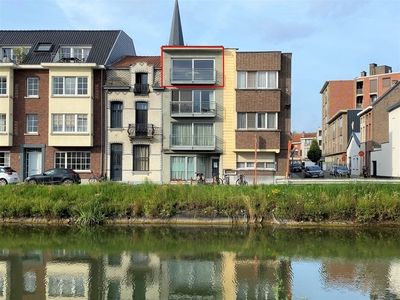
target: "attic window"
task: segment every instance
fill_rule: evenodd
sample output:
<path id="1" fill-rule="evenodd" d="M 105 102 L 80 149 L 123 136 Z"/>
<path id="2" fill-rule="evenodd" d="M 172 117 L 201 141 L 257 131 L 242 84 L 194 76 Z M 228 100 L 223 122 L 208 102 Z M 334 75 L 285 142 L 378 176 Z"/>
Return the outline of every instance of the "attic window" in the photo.
<path id="1" fill-rule="evenodd" d="M 52 48 L 52 44 L 50 43 L 38 43 L 36 47 L 35 51 L 40 52 L 49 52 L 51 49 Z"/>

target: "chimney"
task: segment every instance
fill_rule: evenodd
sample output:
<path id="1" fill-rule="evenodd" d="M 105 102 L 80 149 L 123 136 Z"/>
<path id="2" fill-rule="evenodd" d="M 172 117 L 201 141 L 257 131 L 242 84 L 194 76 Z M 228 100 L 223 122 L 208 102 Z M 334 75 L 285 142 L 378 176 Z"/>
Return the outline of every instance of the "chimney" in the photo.
<path id="1" fill-rule="evenodd" d="M 375 70 L 375 69 L 377 66 L 377 64 L 375 63 L 370 63 L 369 65 L 370 69 L 369 67 L 369 73 L 370 77 L 372 75 L 376 75 Z"/>
<path id="2" fill-rule="evenodd" d="M 360 76 L 363 77 L 367 76 L 366 75 L 366 71 L 362 71 Z"/>

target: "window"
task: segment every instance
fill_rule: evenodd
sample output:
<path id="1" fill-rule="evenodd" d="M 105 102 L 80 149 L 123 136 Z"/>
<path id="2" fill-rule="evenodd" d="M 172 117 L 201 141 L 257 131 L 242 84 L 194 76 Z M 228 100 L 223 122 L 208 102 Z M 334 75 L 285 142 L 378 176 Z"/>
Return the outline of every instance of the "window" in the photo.
<path id="1" fill-rule="evenodd" d="M 6 132 L 6 114 L 0 114 L 0 132 Z"/>
<path id="2" fill-rule="evenodd" d="M 370 93 L 376 93 L 377 91 L 377 79 L 371 79 L 370 82 Z"/>
<path id="3" fill-rule="evenodd" d="M 238 113 L 238 129 L 277 129 L 277 113 L 273 112 L 264 113 L 258 112 L 260 113 Z"/>
<path id="4" fill-rule="evenodd" d="M 52 48 L 52 44 L 50 43 L 38 43 L 35 49 L 36 52 L 50 52 Z"/>
<path id="5" fill-rule="evenodd" d="M 342 128 L 343 123 L 342 116 L 339 120 L 339 128 Z"/>
<path id="6" fill-rule="evenodd" d="M 172 113 L 183 113 L 202 112 L 206 112 L 215 109 L 214 90 L 172 90 Z"/>
<path id="7" fill-rule="evenodd" d="M 79 62 L 85 62 L 89 56 L 90 48 L 78 47 L 63 47 L 61 50 L 61 59 L 64 60 L 72 61 L 72 58 Z"/>
<path id="8" fill-rule="evenodd" d="M 389 87 L 390 85 L 390 77 L 386 78 L 383 78 L 382 81 L 382 86 L 385 87 Z"/>
<path id="9" fill-rule="evenodd" d="M 87 95 L 88 83 L 88 78 L 86 77 L 53 77 L 53 95 Z"/>
<path id="10" fill-rule="evenodd" d="M 38 96 L 38 85 L 39 81 L 38 78 L 32 77 L 28 78 L 27 79 L 27 97 L 33 97 Z"/>
<path id="11" fill-rule="evenodd" d="M 6 95 L 7 93 L 7 77 L 0 77 L 0 95 Z"/>
<path id="12" fill-rule="evenodd" d="M 38 131 L 38 115 L 36 114 L 30 114 L 28 115 L 27 116 L 27 133 L 37 133 Z"/>
<path id="13" fill-rule="evenodd" d="M 54 157 L 55 161 L 54 166 L 56 168 L 70 168 L 76 170 L 90 170 L 90 152 L 88 151 L 77 152 L 73 151 L 69 151 L 67 152 L 55 152 Z"/>
<path id="14" fill-rule="evenodd" d="M 215 146 L 214 123 L 172 123 L 172 129 L 171 144 L 174 146 Z"/>
<path id="15" fill-rule="evenodd" d="M 111 125 L 110 123 L 111 128 L 122 128 L 122 102 L 111 102 Z"/>
<path id="16" fill-rule="evenodd" d="M 80 132 L 87 132 L 87 115 L 83 114 L 53 114 L 52 117 L 52 131 L 55 132 L 71 133 Z"/>
<path id="17" fill-rule="evenodd" d="M 8 151 L 0 151 L 0 166 L 10 166 L 10 152 Z"/>
<path id="18" fill-rule="evenodd" d="M 257 162 L 257 169 L 261 169 L 274 170 L 275 172 L 276 168 L 276 163 L 274 162 Z M 254 170 L 254 162 L 237 162 L 237 169 L 250 169 Z"/>
<path id="19" fill-rule="evenodd" d="M 259 89 L 271 89 L 278 88 L 278 71 L 265 71 L 251 72 L 239 71 L 237 75 L 238 79 L 237 86 L 238 89 L 244 89 L 248 88 Z"/>
<path id="20" fill-rule="evenodd" d="M 175 181 L 184 180 L 184 181 L 189 180 L 192 178 L 196 178 L 196 172 L 206 174 L 206 163 L 207 161 L 205 157 L 187 156 L 171 156 L 171 181 Z"/>
<path id="21" fill-rule="evenodd" d="M 149 171 L 149 145 L 134 145 L 133 148 L 133 171 Z"/>
<path id="22" fill-rule="evenodd" d="M 211 81 L 215 80 L 214 59 L 172 59 L 172 74 L 171 80 L 182 80 L 186 81 L 187 80 L 191 81 L 202 80 L 211 80 Z"/>

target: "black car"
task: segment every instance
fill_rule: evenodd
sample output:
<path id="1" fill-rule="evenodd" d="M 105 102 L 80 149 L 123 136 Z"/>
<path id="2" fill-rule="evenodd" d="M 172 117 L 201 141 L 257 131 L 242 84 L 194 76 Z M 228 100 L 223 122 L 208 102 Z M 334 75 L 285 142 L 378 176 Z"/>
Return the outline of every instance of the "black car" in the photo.
<path id="1" fill-rule="evenodd" d="M 313 165 L 311 166 L 307 166 L 305 169 L 304 177 L 307 178 L 322 178 L 324 177 L 324 173 L 321 168 L 317 165 Z"/>
<path id="2" fill-rule="evenodd" d="M 302 170 L 302 165 L 301 167 L 300 163 L 294 163 L 290 165 L 290 172 L 301 172 Z"/>
<path id="3" fill-rule="evenodd" d="M 50 169 L 41 174 L 37 174 L 29 176 L 24 180 L 30 184 L 64 184 L 69 185 L 74 183 L 79 184 L 81 183 L 81 179 L 78 173 L 71 169 L 67 168 L 53 168 L 55 169 Z"/>

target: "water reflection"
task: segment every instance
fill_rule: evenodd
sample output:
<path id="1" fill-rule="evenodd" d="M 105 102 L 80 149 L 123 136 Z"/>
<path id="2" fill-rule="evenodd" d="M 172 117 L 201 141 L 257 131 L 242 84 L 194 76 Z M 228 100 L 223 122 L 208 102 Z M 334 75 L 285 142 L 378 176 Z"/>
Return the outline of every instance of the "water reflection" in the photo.
<path id="1" fill-rule="evenodd" d="M 126 299 L 186 299 L 190 300 L 221 299 L 368 299 L 400 299 L 400 245 L 398 228 L 352 229 L 227 227 L 105 227 L 90 229 L 59 227 L 4 227 L 0 230 L 0 299 L 105 299 L 109 300 Z"/>

